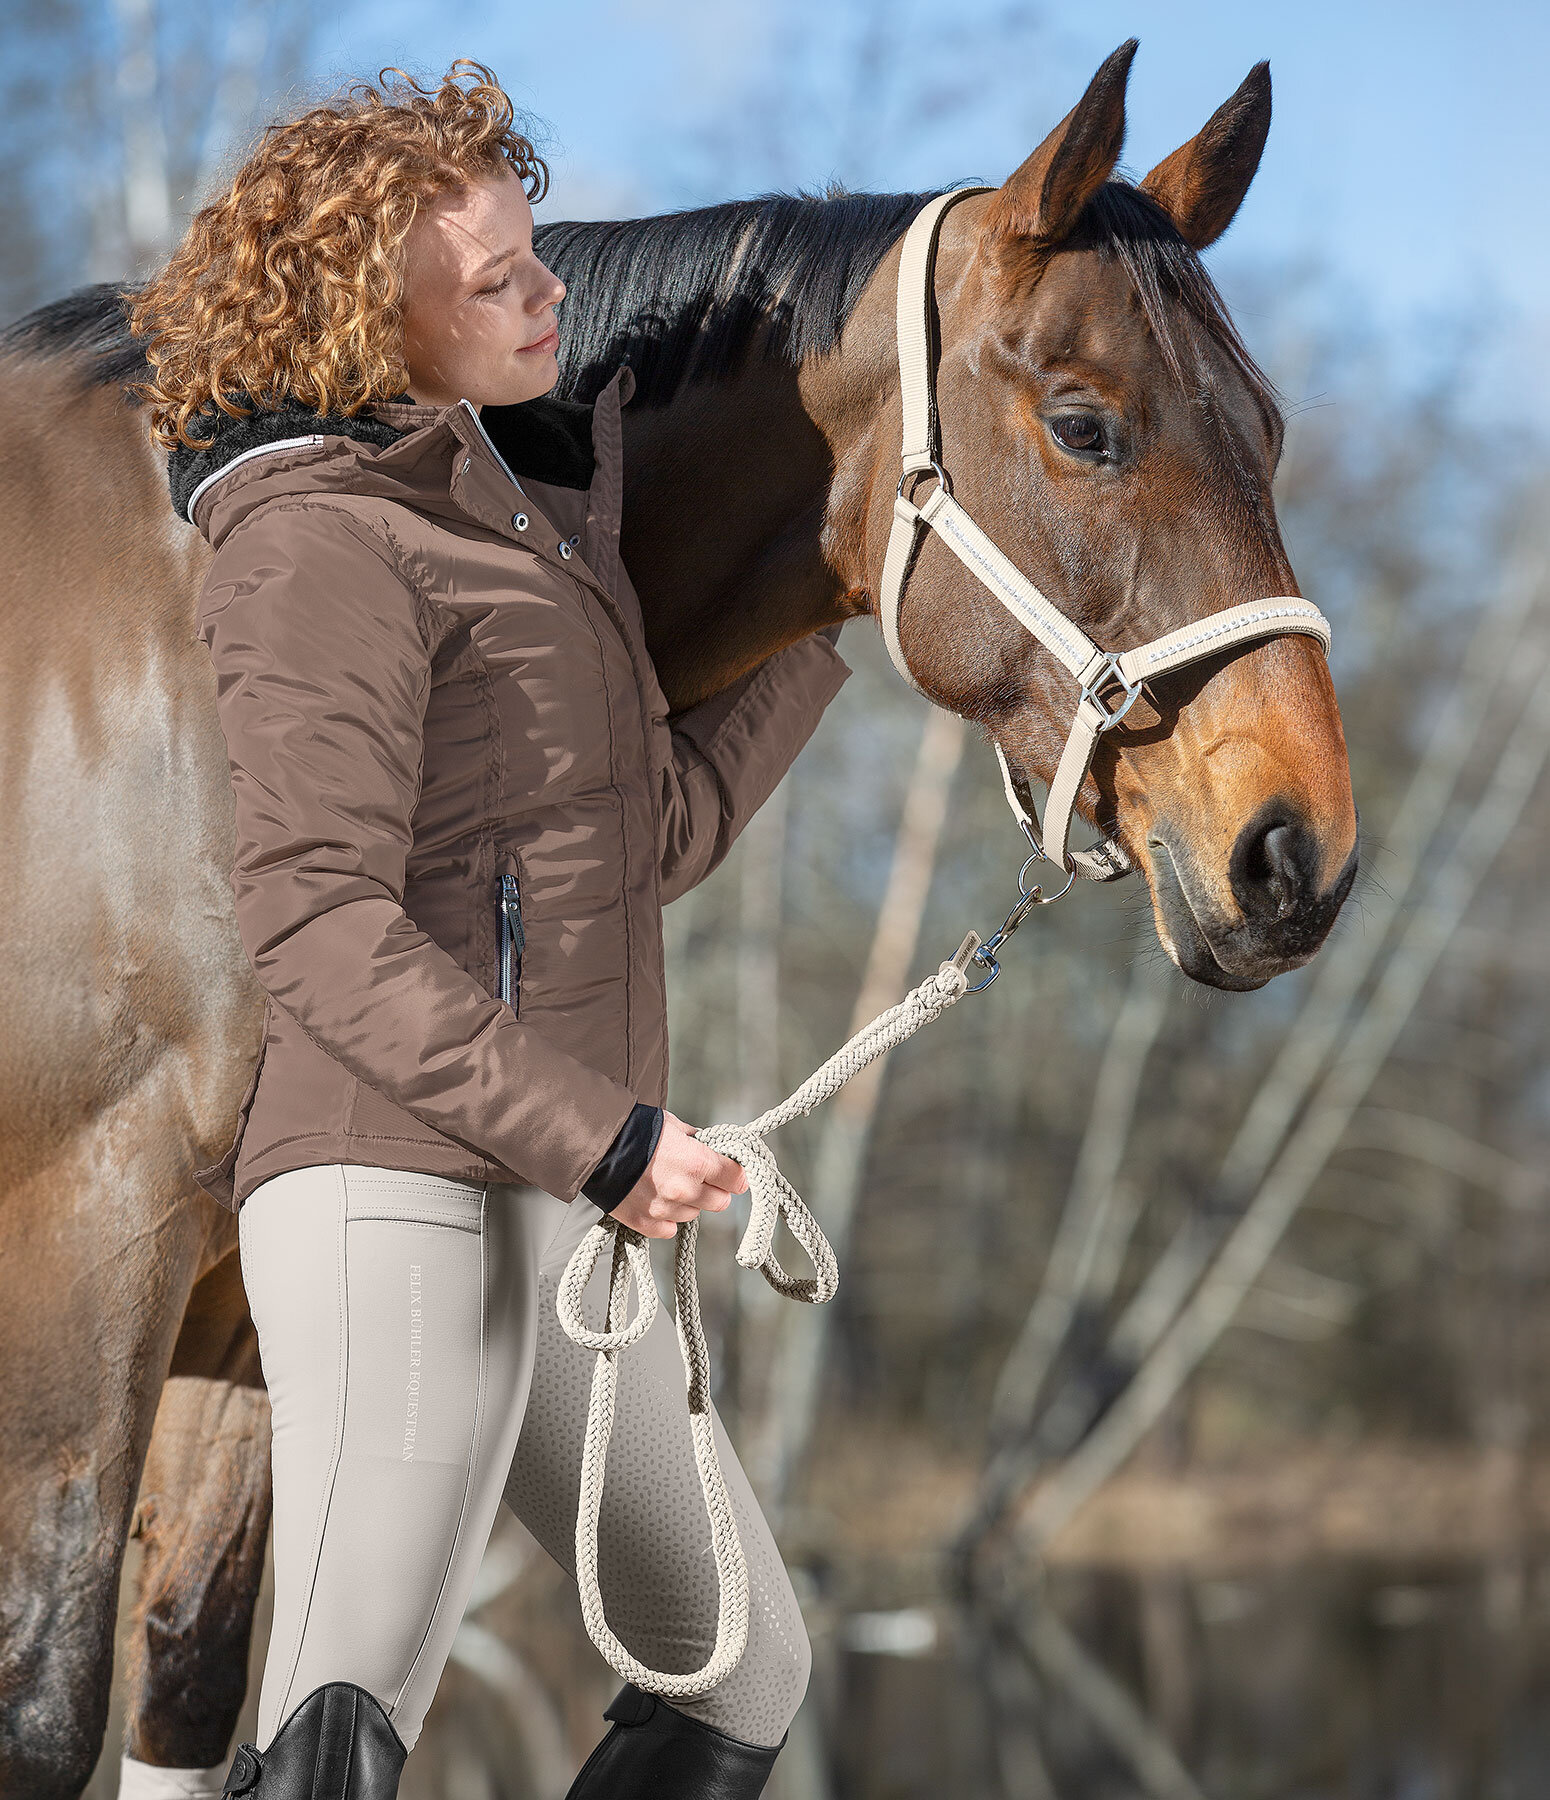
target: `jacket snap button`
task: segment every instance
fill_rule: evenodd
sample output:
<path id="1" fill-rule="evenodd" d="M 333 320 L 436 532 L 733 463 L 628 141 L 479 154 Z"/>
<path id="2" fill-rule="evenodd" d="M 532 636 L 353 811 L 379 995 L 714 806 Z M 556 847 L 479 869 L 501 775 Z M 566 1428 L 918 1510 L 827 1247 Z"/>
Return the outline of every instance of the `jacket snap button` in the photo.
<path id="1" fill-rule="evenodd" d="M 579 533 L 572 535 L 568 541 L 573 547 L 579 544 Z"/>
<path id="2" fill-rule="evenodd" d="M 469 471 L 471 467 L 471 459 L 465 459 L 461 467 L 460 473 L 466 475 Z"/>
<path id="3" fill-rule="evenodd" d="M 571 545 L 566 540 L 561 540 L 558 545 L 558 551 L 562 558 L 567 559 L 572 555 Z"/>
<path id="4" fill-rule="evenodd" d="M 512 517 L 512 523 L 515 528 L 520 531 L 526 529 L 528 525 L 528 516 L 522 512 L 517 512 Z"/>

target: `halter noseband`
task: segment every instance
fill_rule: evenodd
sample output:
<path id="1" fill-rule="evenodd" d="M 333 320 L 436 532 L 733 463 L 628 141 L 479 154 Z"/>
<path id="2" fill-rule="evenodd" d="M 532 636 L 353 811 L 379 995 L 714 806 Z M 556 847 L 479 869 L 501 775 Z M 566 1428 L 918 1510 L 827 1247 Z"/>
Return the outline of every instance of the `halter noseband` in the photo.
<path id="1" fill-rule="evenodd" d="M 1075 715 L 1046 800 L 1043 831 L 1018 798 L 1002 745 L 995 743 L 1008 805 L 1037 853 L 1073 874 L 1104 881 L 1126 873 L 1132 864 L 1116 840 L 1073 852 L 1068 848 L 1074 808 L 1100 736 L 1121 722 L 1148 680 L 1239 645 L 1290 632 L 1313 636 L 1328 651 L 1331 626 L 1316 606 L 1301 597 L 1279 596 L 1229 607 L 1121 654 L 1102 650 L 1016 567 L 954 499 L 941 460 L 929 333 L 937 236 L 946 209 L 962 197 L 991 189 L 981 184 L 952 188 L 929 201 L 912 222 L 904 239 L 898 277 L 896 323 L 903 417 L 902 469 L 881 578 L 878 610 L 889 655 L 907 682 L 924 695 L 904 659 L 899 639 L 899 615 L 905 582 L 922 525 L 935 531 L 974 576 L 1075 677 L 1080 689 Z M 934 472 L 937 485 L 919 507 L 903 491 L 913 474 Z"/>

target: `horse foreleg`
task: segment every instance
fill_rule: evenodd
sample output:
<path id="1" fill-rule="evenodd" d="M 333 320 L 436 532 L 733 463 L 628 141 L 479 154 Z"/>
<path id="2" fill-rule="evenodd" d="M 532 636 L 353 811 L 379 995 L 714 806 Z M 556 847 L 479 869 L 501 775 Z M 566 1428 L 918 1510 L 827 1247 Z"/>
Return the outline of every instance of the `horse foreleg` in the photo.
<path id="1" fill-rule="evenodd" d="M 198 1791 L 194 1773 L 223 1765 L 246 1693 L 249 1645 L 270 1517 L 269 1408 L 236 1255 L 232 1253 L 195 1288 L 161 1401 L 141 1486 L 135 1529 L 145 1548 L 138 1594 L 128 1633 L 127 1714 L 121 1795 L 158 1789 L 150 1770 L 187 1770 L 191 1791 Z"/>
<path id="2" fill-rule="evenodd" d="M 111 1685 L 118 1586 L 127 1532 L 161 1389 L 192 1285 L 207 1258 L 218 1208 L 160 1185 L 164 1171 L 105 1165 L 100 1143 L 91 1154 L 38 1172 L 0 1194 L 6 1303 L 0 1310 L 0 1438 L 6 1453 L 0 1460 L 0 1794 L 36 1800 L 74 1800 L 86 1785 L 102 1747 Z"/>

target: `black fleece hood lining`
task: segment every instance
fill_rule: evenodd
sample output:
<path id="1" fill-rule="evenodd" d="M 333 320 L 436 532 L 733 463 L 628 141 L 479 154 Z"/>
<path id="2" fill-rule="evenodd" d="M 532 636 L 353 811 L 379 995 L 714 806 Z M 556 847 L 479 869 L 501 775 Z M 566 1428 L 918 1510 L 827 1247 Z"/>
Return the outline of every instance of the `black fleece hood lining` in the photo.
<path id="1" fill-rule="evenodd" d="M 387 448 L 418 427 L 398 428 L 363 411 L 351 416 L 292 403 L 279 408 L 256 409 L 246 417 L 216 413 L 211 441 L 196 450 L 180 443 L 168 455 L 168 483 L 172 504 L 179 517 L 187 519 L 187 500 L 201 483 L 247 451 L 285 439 L 317 435 L 346 437 Z M 516 476 L 585 491 L 591 485 L 595 466 L 592 404 L 560 400 L 547 395 L 515 405 L 483 407 L 479 416 L 486 432 Z M 204 427 L 202 419 L 194 424 L 196 433 Z"/>

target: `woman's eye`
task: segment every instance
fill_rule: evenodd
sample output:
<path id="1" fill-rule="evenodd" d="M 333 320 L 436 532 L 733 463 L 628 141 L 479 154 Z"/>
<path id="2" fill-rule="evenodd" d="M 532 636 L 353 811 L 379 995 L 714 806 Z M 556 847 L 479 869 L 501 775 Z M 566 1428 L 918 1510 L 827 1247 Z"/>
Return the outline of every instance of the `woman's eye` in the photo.
<path id="1" fill-rule="evenodd" d="M 497 294 L 504 290 L 509 283 L 510 277 L 508 273 L 499 283 L 480 291 L 482 295 L 492 295 Z"/>
<path id="2" fill-rule="evenodd" d="M 1050 421 L 1049 429 L 1059 444 L 1069 451 L 1092 454 L 1106 450 L 1106 439 L 1100 422 L 1090 414 L 1071 414 L 1058 417 Z"/>

